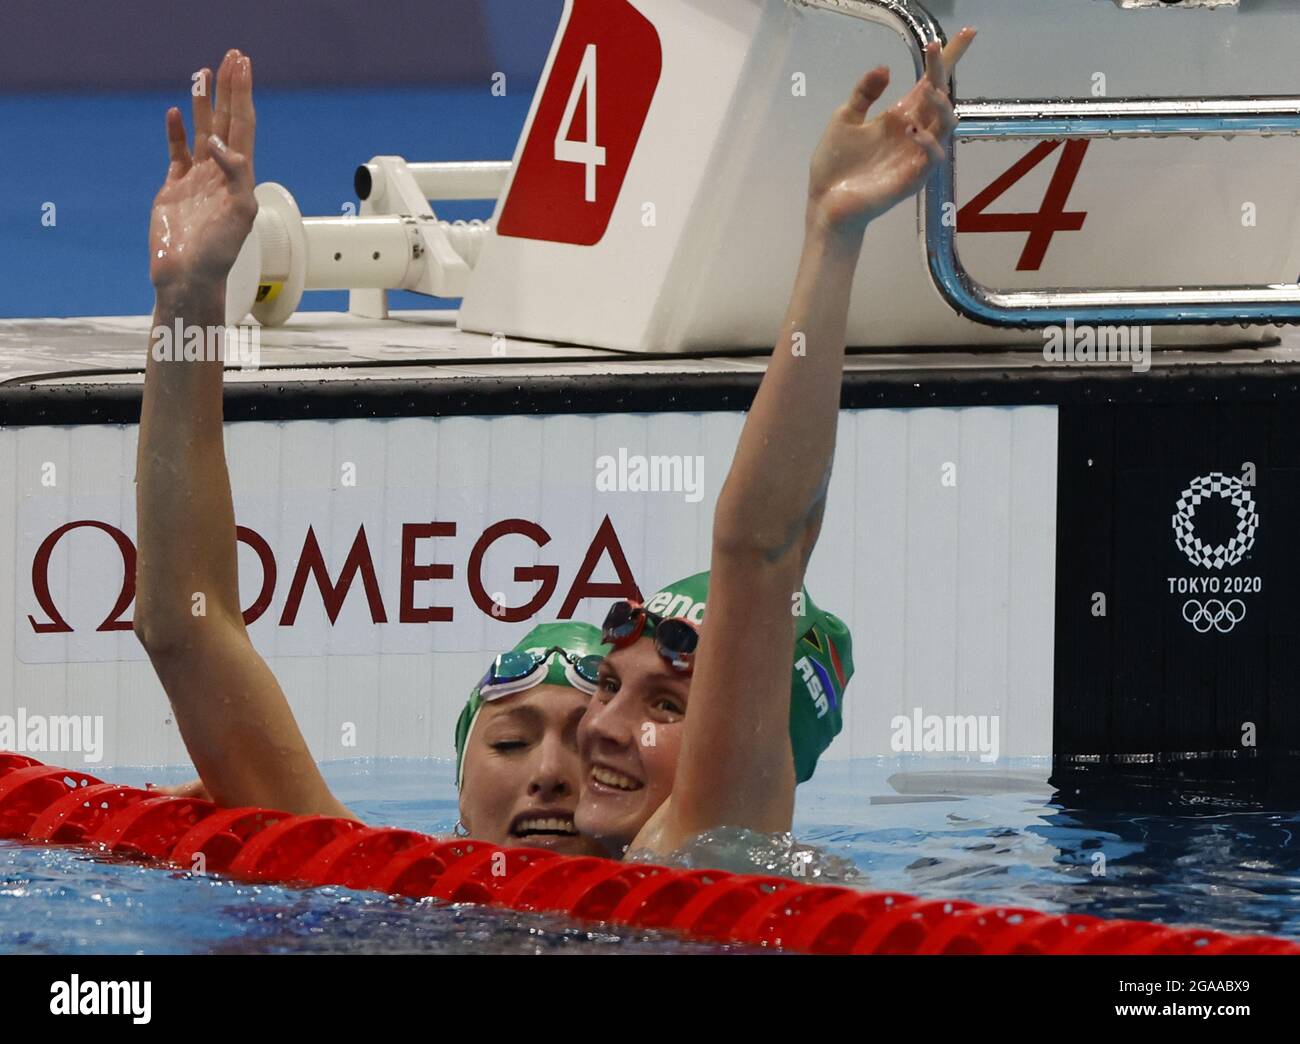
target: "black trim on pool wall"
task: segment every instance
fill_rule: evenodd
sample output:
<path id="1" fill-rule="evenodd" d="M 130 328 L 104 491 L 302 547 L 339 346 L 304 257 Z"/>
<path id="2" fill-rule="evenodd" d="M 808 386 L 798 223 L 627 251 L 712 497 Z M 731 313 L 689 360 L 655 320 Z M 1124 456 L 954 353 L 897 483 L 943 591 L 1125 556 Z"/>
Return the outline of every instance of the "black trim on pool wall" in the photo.
<path id="1" fill-rule="evenodd" d="M 227 383 L 224 395 L 226 421 L 568 414 L 729 411 L 748 409 L 761 379 L 761 373 L 678 373 L 566 376 L 293 380 Z M 1145 374 L 1097 370 L 1082 376 L 1080 367 L 1059 370 L 1035 369 L 846 371 L 841 406 L 847 409 L 1117 403 L 1181 403 L 1224 400 L 1261 402 L 1300 399 L 1300 364 L 1263 362 L 1245 365 L 1201 364 L 1155 369 Z M 0 386 L 0 426 L 139 423 L 141 384 L 10 383 Z"/>

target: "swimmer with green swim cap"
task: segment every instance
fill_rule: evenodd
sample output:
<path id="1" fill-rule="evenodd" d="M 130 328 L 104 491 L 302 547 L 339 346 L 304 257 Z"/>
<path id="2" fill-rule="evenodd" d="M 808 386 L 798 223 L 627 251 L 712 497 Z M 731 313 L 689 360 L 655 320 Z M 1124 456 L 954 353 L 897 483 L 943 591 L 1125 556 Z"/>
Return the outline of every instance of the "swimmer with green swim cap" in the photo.
<path id="1" fill-rule="evenodd" d="M 842 704 L 847 683 L 853 674 L 852 641 L 847 627 L 839 618 L 818 608 L 804 587 L 799 603 L 792 610 L 800 636 L 795 645 L 793 670 L 791 674 L 790 733 L 797 783 L 812 778 L 818 759 L 842 728 Z M 703 572 L 671 584 L 647 600 L 643 609 L 648 627 L 654 628 L 653 617 L 671 620 L 679 618 L 702 626 L 708 591 L 709 573 Z"/>
<path id="2" fill-rule="evenodd" d="M 590 854 L 599 850 L 595 842 L 578 834 L 573 821 L 582 777 L 576 739 L 578 725 L 596 688 L 598 663 L 608 647 L 602 644 L 600 629 L 584 623 L 558 622 L 536 626 L 510 651 L 497 656 L 470 695 L 455 727 L 456 771 L 462 828 L 473 837 L 498 844 L 521 844 L 571 854 Z"/>
<path id="3" fill-rule="evenodd" d="M 727 826 L 771 834 L 791 832 L 796 782 L 809 776 L 817 757 L 839 728 L 841 700 L 852 666 L 846 630 L 806 601 L 804 573 L 822 527 L 838 426 L 849 302 L 868 225 L 916 193 L 943 164 L 956 118 L 948 93 L 951 72 L 975 37 L 965 28 L 945 47 L 927 46 L 924 77 L 888 110 L 868 118 L 890 84 L 888 68 L 866 72 L 832 117 L 810 163 L 803 250 L 785 318 L 715 508 L 707 589 L 698 575 L 665 589 L 644 605 L 616 604 L 605 623 L 604 637 L 616 646 L 602 662 L 599 684 L 578 733 L 585 777 L 576 824 L 613 854 L 632 849 L 667 855 L 701 832 Z"/>
<path id="4" fill-rule="evenodd" d="M 459 831 L 494 844 L 539 847 L 570 855 L 598 854 L 601 846 L 578 833 L 573 822 L 583 773 L 576 745 L 577 727 L 597 684 L 599 662 L 609 646 L 602 644 L 600 629 L 582 622 L 556 622 L 536 626 L 511 650 L 496 656 L 464 706 L 455 727 L 456 775 L 460 814 Z M 181 786 L 156 788 L 157 793 L 211 800 L 201 779 Z"/>
<path id="5" fill-rule="evenodd" d="M 148 348 L 138 447 L 136 601 L 132 624 L 166 694 L 200 779 L 172 790 L 230 807 L 261 806 L 290 812 L 357 819 L 328 787 L 273 670 L 249 638 L 239 593 L 237 531 L 223 439 L 221 362 L 161 358 Z M 498 658 L 473 697 L 457 737 L 461 819 L 483 840 L 504 844 L 519 841 L 578 852 L 591 848 L 572 828 L 580 776 L 575 730 L 594 686 L 593 656 L 601 650 L 598 630 L 578 623 L 536 627 L 515 652 Z M 150 276 L 156 290 L 155 323 L 169 330 L 179 323 L 216 328 L 224 323 L 226 281 L 257 214 L 253 170 L 255 127 L 252 62 L 232 48 L 215 75 L 203 68 L 192 79 L 204 89 L 185 93 L 192 105 L 193 144 L 178 108 L 166 113 L 167 167 L 150 215 Z M 198 617 L 189 610 L 194 590 L 204 591 L 207 611 Z"/>
<path id="6" fill-rule="evenodd" d="M 695 656 L 705 629 L 710 576 L 706 571 L 670 584 L 642 604 L 626 601 L 613 604 L 605 620 L 604 637 L 612 647 L 599 672 L 601 690 L 584 717 L 578 735 L 585 774 L 576 825 L 584 833 L 603 840 L 611 853 L 636 838 L 671 797 L 681 764 L 687 709 L 693 699 L 708 700 L 707 694 L 693 695 L 692 684 Z M 805 588 L 790 604 L 795 641 L 786 674 L 788 741 L 786 759 L 792 762 L 795 784 L 812 778 L 818 759 L 841 729 L 844 692 L 853 672 L 851 635 L 841 619 L 816 607 Z M 752 717 L 745 713 L 733 723 L 733 745 L 742 745 Z"/>
<path id="7" fill-rule="evenodd" d="M 642 825 L 662 802 L 661 790 L 670 789 L 678 752 L 670 697 L 638 720 L 635 702 L 592 697 L 602 679 L 611 687 L 618 671 L 602 667 L 606 653 L 625 649 L 644 635 L 654 650 L 656 669 L 673 671 L 666 683 L 688 689 L 679 694 L 681 715 L 689 699 L 689 671 L 708 599 L 709 573 L 701 573 L 666 587 L 642 605 L 616 602 L 607 616 L 605 631 L 582 623 L 550 623 L 535 628 L 513 649 L 496 657 L 466 703 L 456 726 L 457 777 L 464 829 L 472 836 L 497 843 L 537 845 L 575 854 L 603 851 L 602 839 L 628 832 L 628 821 Z M 819 757 L 841 729 L 844 691 L 853 671 L 851 637 L 841 620 L 815 606 L 805 590 L 798 605 L 793 668 L 789 674 L 789 738 L 798 783 L 811 777 Z M 580 757 L 579 736 L 602 750 L 600 768 L 591 787 L 580 786 L 593 767 Z M 631 728 L 618 729 L 618 718 L 632 708 Z M 645 780 L 649 784 L 625 790 L 618 785 Z M 616 751 L 615 736 L 633 739 Z M 661 713 L 660 727 L 646 728 Z M 575 808 L 582 812 L 575 827 Z"/>

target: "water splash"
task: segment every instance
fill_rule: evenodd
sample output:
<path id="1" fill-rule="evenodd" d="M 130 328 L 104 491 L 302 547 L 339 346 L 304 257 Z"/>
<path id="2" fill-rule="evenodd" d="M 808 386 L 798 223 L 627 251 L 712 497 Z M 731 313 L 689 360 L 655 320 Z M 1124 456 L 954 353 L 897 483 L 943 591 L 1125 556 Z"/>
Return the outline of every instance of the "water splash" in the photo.
<path id="1" fill-rule="evenodd" d="M 704 832 L 691 839 L 668 857 L 645 851 L 629 852 L 627 859 L 693 869 L 716 869 L 739 873 L 757 873 L 788 877 L 809 883 L 830 883 L 867 887 L 867 877 L 852 861 L 799 841 L 790 832 L 766 834 L 741 828 L 728 827 Z"/>

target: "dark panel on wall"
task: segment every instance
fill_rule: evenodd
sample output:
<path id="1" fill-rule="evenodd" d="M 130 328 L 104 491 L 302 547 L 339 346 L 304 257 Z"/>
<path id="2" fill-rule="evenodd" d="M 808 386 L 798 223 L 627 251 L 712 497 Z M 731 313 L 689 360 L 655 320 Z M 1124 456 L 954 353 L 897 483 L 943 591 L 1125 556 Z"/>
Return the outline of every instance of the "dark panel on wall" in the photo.
<path id="1" fill-rule="evenodd" d="M 1300 614 L 1294 601 L 1300 574 L 1295 531 L 1300 518 L 1300 428 L 1293 403 L 1206 401 L 1186 404 L 1063 406 L 1060 415 L 1054 777 L 1067 802 L 1090 804 L 1110 798 L 1131 804 L 1137 795 L 1185 806 L 1235 801 L 1292 808 L 1300 794 L 1300 675 L 1295 650 L 1300 638 Z"/>

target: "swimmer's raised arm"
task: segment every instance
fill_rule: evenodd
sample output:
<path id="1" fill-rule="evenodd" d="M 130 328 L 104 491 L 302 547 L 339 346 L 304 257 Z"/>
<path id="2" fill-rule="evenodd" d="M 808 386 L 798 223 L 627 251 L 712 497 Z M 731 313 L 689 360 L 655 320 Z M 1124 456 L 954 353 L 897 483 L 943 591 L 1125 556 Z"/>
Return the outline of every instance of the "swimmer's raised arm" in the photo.
<path id="1" fill-rule="evenodd" d="M 134 627 L 168 695 L 186 746 L 208 792 L 221 805 L 263 805 L 292 812 L 350 815 L 326 787 L 275 677 L 249 640 L 239 605 L 235 523 L 222 432 L 223 361 L 162 358 L 151 343 L 144 387 L 137 462 L 138 552 Z M 231 50 L 218 72 L 216 112 L 206 89 L 194 98 L 195 147 L 190 151 L 181 114 L 174 107 L 166 114 L 170 164 L 165 182 L 154 201 L 150 227 L 150 275 L 156 290 L 155 328 L 213 330 L 224 326 L 225 279 L 256 217 L 253 174 L 254 119 L 251 64 L 247 58 Z M 204 88 L 212 86 L 210 70 L 202 70 Z"/>
<path id="2" fill-rule="evenodd" d="M 927 73 L 899 103 L 872 120 L 867 114 L 889 85 L 889 70 L 879 67 L 864 76 L 847 102 L 837 110 L 811 161 L 804 248 L 782 332 L 747 420 L 714 516 L 707 620 L 695 663 L 691 703 L 666 826 L 657 848 L 672 847 L 702 830 L 726 824 L 770 832 L 790 830 L 796 782 L 789 728 L 790 672 L 797 619 L 792 618 L 810 554 L 819 534 L 834 451 L 851 286 L 868 223 L 920 190 L 944 154 L 942 144 L 957 122 L 947 92 L 950 71 L 973 40 L 974 30 L 963 30 L 942 53 L 936 43 L 926 54 Z"/>

